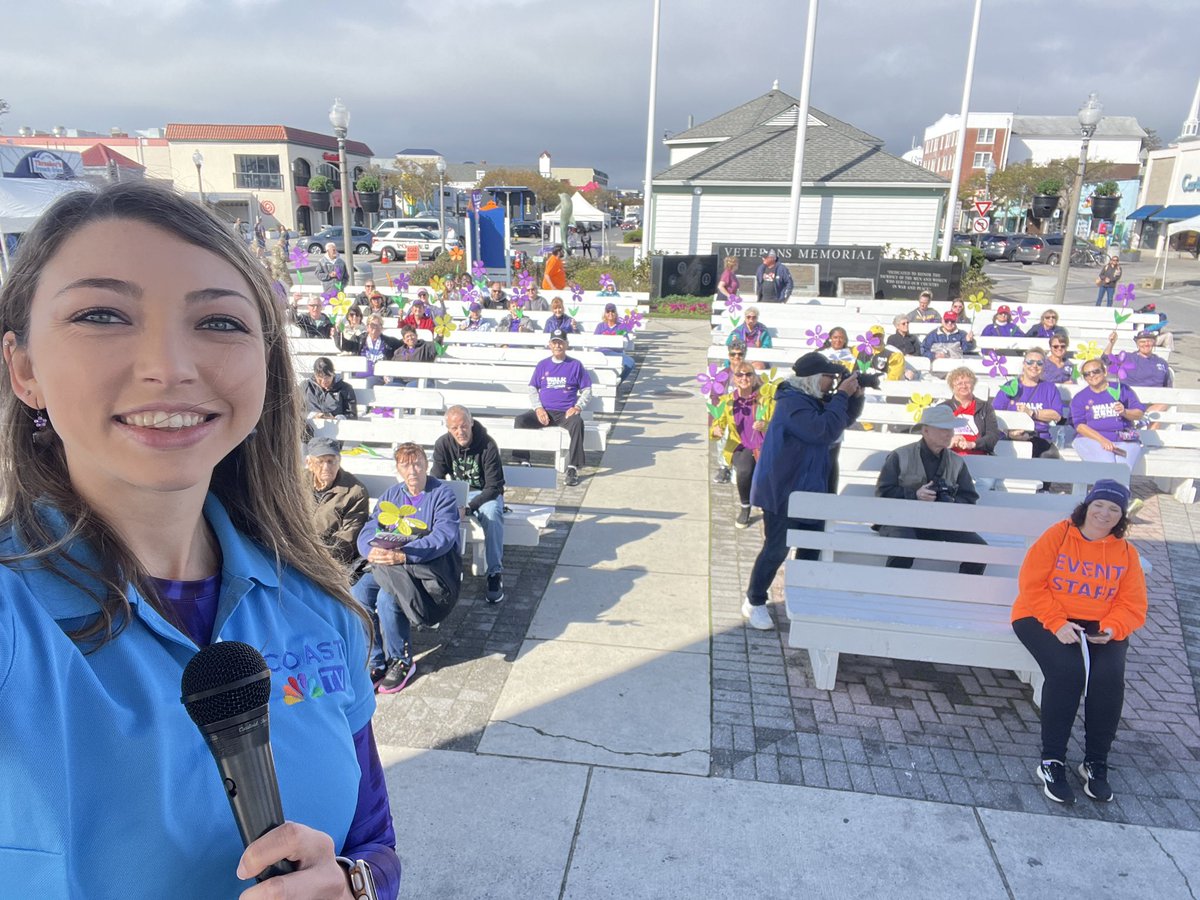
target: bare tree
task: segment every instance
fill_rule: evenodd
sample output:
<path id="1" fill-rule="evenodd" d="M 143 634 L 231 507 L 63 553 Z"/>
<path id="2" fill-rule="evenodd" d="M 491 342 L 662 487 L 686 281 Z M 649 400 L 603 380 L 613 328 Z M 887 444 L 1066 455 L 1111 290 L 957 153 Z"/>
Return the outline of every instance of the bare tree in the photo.
<path id="1" fill-rule="evenodd" d="M 0 99 L 0 115 L 3 115 L 11 111 L 10 105 L 5 99 Z"/>

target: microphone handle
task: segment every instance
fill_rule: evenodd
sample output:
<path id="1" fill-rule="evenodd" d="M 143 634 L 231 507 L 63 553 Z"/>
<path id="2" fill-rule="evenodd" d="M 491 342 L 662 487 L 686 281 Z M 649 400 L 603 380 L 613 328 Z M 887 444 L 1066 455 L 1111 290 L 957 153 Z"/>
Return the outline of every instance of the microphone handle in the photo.
<path id="1" fill-rule="evenodd" d="M 219 753 L 214 745 L 213 755 L 222 779 L 229 802 L 243 842 L 247 846 L 262 835 L 284 823 L 283 814 L 272 750 L 264 729 L 256 733 L 225 734 L 226 740 L 213 741 L 214 735 L 210 736 L 210 742 L 220 744 Z M 269 866 L 255 877 L 258 882 L 295 871 L 295 865 L 286 859 Z"/>

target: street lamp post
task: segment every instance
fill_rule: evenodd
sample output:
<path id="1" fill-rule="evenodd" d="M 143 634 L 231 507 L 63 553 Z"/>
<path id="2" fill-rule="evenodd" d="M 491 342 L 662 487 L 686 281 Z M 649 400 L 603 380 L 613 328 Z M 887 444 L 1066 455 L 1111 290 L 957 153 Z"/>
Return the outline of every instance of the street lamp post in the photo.
<path id="1" fill-rule="evenodd" d="M 334 129 L 338 144 L 339 159 L 344 253 L 347 271 L 346 286 L 353 284 L 354 265 L 353 258 L 353 238 L 350 211 L 350 194 L 348 170 L 346 155 L 346 138 L 350 116 L 349 111 L 337 97 L 329 113 L 329 119 Z"/>
<path id="2" fill-rule="evenodd" d="M 446 249 L 446 237 L 444 203 L 444 176 L 446 171 L 447 165 L 443 157 L 437 157 L 436 166 L 439 178 L 439 224 L 441 247 L 443 254 Z"/>
<path id="3" fill-rule="evenodd" d="M 1055 290 L 1055 305 L 1063 304 L 1070 264 L 1070 259 L 1074 245 L 1074 236 L 1085 171 L 1089 143 L 1102 116 L 1102 106 L 1096 93 L 1092 91 L 1087 101 L 1079 110 L 1078 117 L 1082 139 L 1078 166 L 1072 188 L 1068 197 L 1067 219 L 1063 239 L 1063 244 L 1059 262 L 1059 275 Z"/>
<path id="4" fill-rule="evenodd" d="M 192 156 L 192 160 L 196 168 L 197 173 L 198 193 L 199 199 L 202 206 L 207 206 L 203 193 L 202 178 L 202 173 L 203 157 L 200 151 L 196 150 Z"/>

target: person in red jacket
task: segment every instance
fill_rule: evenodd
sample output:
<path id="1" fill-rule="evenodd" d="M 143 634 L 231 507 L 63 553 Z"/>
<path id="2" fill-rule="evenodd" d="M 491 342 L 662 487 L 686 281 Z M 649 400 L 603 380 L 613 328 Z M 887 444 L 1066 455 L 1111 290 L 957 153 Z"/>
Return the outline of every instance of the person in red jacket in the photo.
<path id="1" fill-rule="evenodd" d="M 565 289 L 567 282 L 564 265 L 562 259 L 564 252 L 562 244 L 556 244 L 547 257 L 545 263 L 542 290 L 560 290 Z"/>
<path id="2" fill-rule="evenodd" d="M 422 299 L 418 298 L 411 304 L 409 314 L 400 321 L 402 326 L 407 325 L 419 330 L 433 331 L 435 324 L 429 307 Z"/>
<path id="3" fill-rule="evenodd" d="M 1144 624 L 1147 610 L 1146 586 L 1138 552 L 1125 538 L 1130 490 L 1112 479 L 1099 480 L 1068 520 L 1053 525 L 1030 547 L 1019 574 L 1019 593 L 1012 610 L 1012 629 L 1037 662 L 1044 677 L 1041 702 L 1042 761 L 1037 770 L 1045 795 L 1055 802 L 1070 804 L 1076 799 L 1066 773 L 1067 746 L 1081 696 L 1085 697 L 1085 752 L 1078 769 L 1086 795 L 1102 803 L 1112 800 L 1107 761 L 1123 708 L 1125 662 L 1129 635 Z"/>

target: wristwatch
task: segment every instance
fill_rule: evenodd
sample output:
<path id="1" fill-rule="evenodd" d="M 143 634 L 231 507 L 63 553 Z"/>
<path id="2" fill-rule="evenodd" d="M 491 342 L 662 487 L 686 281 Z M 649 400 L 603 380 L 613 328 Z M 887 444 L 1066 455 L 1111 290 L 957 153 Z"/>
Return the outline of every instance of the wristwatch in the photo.
<path id="1" fill-rule="evenodd" d="M 336 860 L 346 874 L 352 896 L 357 900 L 378 900 L 374 879 L 369 863 L 363 859 L 353 860 L 345 857 L 337 856 Z"/>

